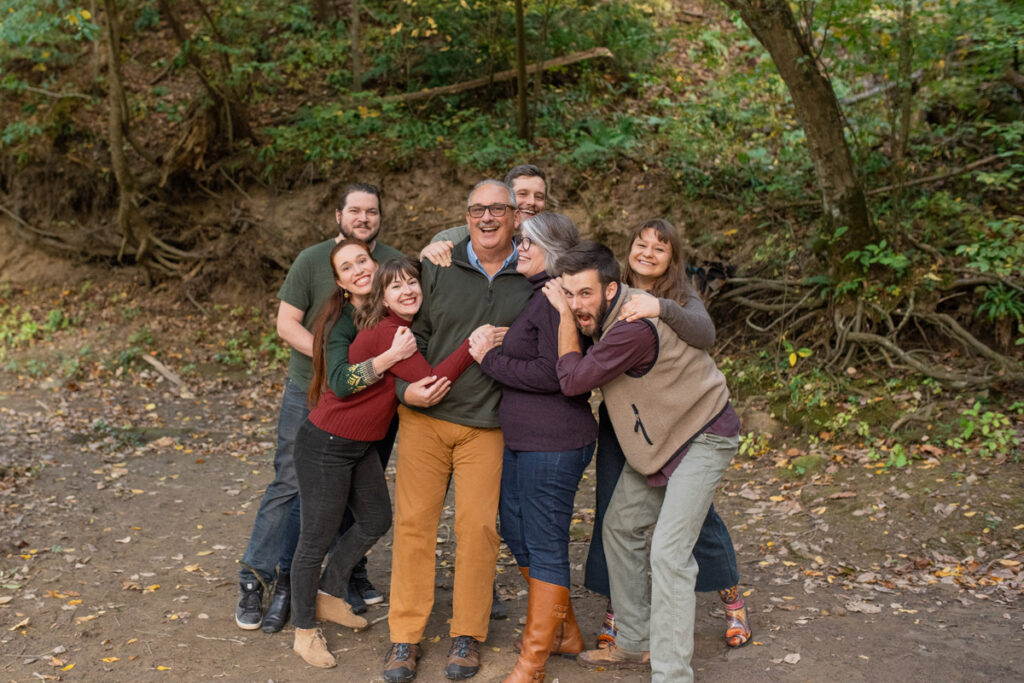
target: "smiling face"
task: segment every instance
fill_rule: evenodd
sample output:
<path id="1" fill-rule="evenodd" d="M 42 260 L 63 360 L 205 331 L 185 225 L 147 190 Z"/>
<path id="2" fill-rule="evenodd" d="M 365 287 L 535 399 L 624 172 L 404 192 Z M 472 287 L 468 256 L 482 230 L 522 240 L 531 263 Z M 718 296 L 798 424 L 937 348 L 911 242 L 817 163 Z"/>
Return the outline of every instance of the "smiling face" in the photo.
<path id="1" fill-rule="evenodd" d="M 470 196 L 469 205 L 480 205 L 485 206 L 502 205 L 506 207 L 502 216 L 496 217 L 487 209 L 482 216 L 474 218 L 467 209 L 466 218 L 474 251 L 481 256 L 488 253 L 501 254 L 511 250 L 511 242 L 514 229 L 514 210 L 508 206 L 511 199 L 505 187 L 495 184 L 485 184 L 475 190 Z"/>
<path id="2" fill-rule="evenodd" d="M 575 319 L 578 328 L 584 335 L 593 336 L 597 333 L 607 311 L 610 302 L 618 291 L 617 282 L 612 282 L 602 288 L 597 270 L 590 269 L 574 274 L 562 274 L 562 287 Z"/>
<path id="3" fill-rule="evenodd" d="M 372 277 L 377 268 L 377 264 L 364 247 L 356 244 L 351 244 L 343 247 L 336 252 L 332 261 L 335 275 L 336 283 L 349 294 L 354 303 L 358 304 L 369 292 L 372 284 Z"/>
<path id="4" fill-rule="evenodd" d="M 518 208 L 523 220 L 545 210 L 546 202 L 546 181 L 538 176 L 518 176 L 512 182 L 512 186 Z"/>
<path id="5" fill-rule="evenodd" d="M 352 191 L 345 198 L 344 208 L 336 211 L 336 218 L 342 236 L 359 239 L 371 245 L 380 232 L 380 207 L 378 197 L 371 193 L 360 191 Z"/>
<path id="6" fill-rule="evenodd" d="M 672 248 L 670 244 L 662 239 L 654 229 L 649 228 L 642 231 L 632 243 L 628 257 L 629 266 L 634 272 L 637 278 L 637 286 L 643 289 L 650 289 L 654 282 L 666 273 L 672 260 Z"/>
<path id="7" fill-rule="evenodd" d="M 517 271 L 526 277 L 530 277 L 539 273 L 546 269 L 546 253 L 539 245 L 528 237 L 524 237 L 518 248 Z"/>
<path id="8" fill-rule="evenodd" d="M 418 312 L 422 303 L 422 293 L 419 281 L 415 276 L 402 272 L 384 287 L 383 302 L 385 307 L 403 319 L 411 321 Z"/>

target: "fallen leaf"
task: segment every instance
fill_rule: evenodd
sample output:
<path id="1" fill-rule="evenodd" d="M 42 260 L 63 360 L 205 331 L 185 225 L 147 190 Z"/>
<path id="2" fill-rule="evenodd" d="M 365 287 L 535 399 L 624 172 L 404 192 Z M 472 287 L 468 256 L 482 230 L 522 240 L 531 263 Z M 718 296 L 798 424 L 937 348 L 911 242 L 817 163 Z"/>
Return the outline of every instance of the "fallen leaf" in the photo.
<path id="1" fill-rule="evenodd" d="M 801 660 L 801 655 L 797 653 L 791 653 L 786 655 L 783 659 L 783 661 L 789 664 L 796 664 Z"/>
<path id="2" fill-rule="evenodd" d="M 102 661 L 106 663 L 111 663 L 115 662 L 120 661 L 120 657 L 106 657 L 101 660 Z"/>
<path id="3" fill-rule="evenodd" d="M 855 498 L 858 494 L 854 491 L 841 491 L 831 494 L 829 497 L 830 500 L 851 498 Z"/>
<path id="4" fill-rule="evenodd" d="M 30 617 L 26 617 L 20 622 L 16 624 L 8 629 L 10 631 L 14 631 L 20 628 L 23 628 L 28 626 L 30 622 Z"/>
<path id="5" fill-rule="evenodd" d="M 171 670 L 171 667 L 164 666 L 160 665 L 156 666 L 156 670 L 161 671 L 166 671 Z"/>
<path id="6" fill-rule="evenodd" d="M 13 600 L 13 596 L 0 596 L 0 605 L 4 605 L 9 603 Z"/>
<path id="7" fill-rule="evenodd" d="M 201 557 L 210 555 L 215 551 L 209 550 L 204 550 L 196 553 L 196 555 Z"/>
<path id="8" fill-rule="evenodd" d="M 115 539 L 115 542 L 118 543 L 126 544 L 131 542 L 131 536 L 129 535 L 122 539 Z"/>
<path id="9" fill-rule="evenodd" d="M 75 664 L 71 663 L 61 669 L 61 671 L 68 671 L 72 670 L 75 666 Z"/>
<path id="10" fill-rule="evenodd" d="M 881 612 L 881 607 L 861 600 L 846 603 L 845 607 L 848 612 L 858 612 L 866 614 L 875 614 Z"/>

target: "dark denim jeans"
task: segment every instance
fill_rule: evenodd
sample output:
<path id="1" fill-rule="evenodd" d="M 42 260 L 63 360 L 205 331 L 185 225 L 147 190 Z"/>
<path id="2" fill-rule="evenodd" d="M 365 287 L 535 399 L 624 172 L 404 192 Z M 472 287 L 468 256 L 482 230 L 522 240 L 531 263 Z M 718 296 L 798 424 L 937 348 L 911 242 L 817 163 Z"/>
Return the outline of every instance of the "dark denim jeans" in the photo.
<path id="1" fill-rule="evenodd" d="M 355 565 L 389 529 L 392 522 L 391 503 L 381 463 L 372 442 L 355 441 L 336 436 L 321 430 L 307 420 L 299 431 L 295 455 L 295 462 L 301 498 L 301 531 L 291 570 L 292 600 L 292 620 L 296 628 L 315 628 L 316 594 L 321 582 L 321 565 L 336 536 L 347 506 L 352 512 L 355 522 L 337 541 L 323 574 L 325 586 L 345 586 Z M 345 598 L 343 590 L 335 596 Z"/>
<path id="2" fill-rule="evenodd" d="M 568 587 L 570 579 L 568 548 L 574 499 L 581 477 L 594 452 L 594 443 L 576 450 L 556 452 L 511 451 L 506 447 L 504 451 L 499 508 L 501 534 L 521 567 L 529 567 L 531 579 Z"/>
<path id="3" fill-rule="evenodd" d="M 284 538 L 282 544 L 279 566 L 282 573 L 289 573 L 298 541 L 301 527 L 300 499 L 296 497 L 289 514 Z M 386 470 L 393 448 L 398 428 L 398 420 L 397 415 L 393 419 L 387 433 L 384 438 L 374 444 L 381 461 L 382 470 Z M 338 532 L 339 536 L 349 529 L 355 521 L 350 510 L 346 512 Z M 336 586 L 324 586 L 328 592 L 336 592 L 344 588 Z M 366 558 L 364 557 L 359 563 L 365 568 Z"/>
<path id="4" fill-rule="evenodd" d="M 267 488 L 258 509 L 249 541 L 243 557 L 239 577 L 241 581 L 254 581 L 253 570 L 268 584 L 274 580 L 276 570 L 292 507 L 296 503 L 299 490 L 295 471 L 294 454 L 296 435 L 309 414 L 305 391 L 289 379 L 285 383 L 279 416 L 277 449 L 274 458 L 275 479 Z"/>
<path id="5" fill-rule="evenodd" d="M 603 402 L 599 409 L 599 432 L 596 456 L 596 490 L 595 523 L 586 564 L 584 584 L 588 589 L 606 596 L 610 596 L 608 569 L 602 537 L 604 517 L 623 468 L 625 458 L 611 423 L 606 407 Z M 715 510 L 712 504 L 701 528 L 699 537 L 692 550 L 699 567 L 695 591 L 706 592 L 721 590 L 736 585 L 739 581 L 739 577 L 734 548 L 727 527 Z"/>

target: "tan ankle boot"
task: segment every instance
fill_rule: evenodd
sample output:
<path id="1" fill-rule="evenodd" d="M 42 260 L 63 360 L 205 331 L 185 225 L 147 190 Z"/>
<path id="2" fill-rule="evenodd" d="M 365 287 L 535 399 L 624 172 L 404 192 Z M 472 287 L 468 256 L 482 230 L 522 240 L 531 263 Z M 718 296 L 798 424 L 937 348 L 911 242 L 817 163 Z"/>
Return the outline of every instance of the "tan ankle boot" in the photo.
<path id="1" fill-rule="evenodd" d="M 319 668 L 331 668 L 336 666 L 336 660 L 328 649 L 324 636 L 319 628 L 305 629 L 296 628 L 294 640 L 293 650 L 303 658 L 306 663 Z"/>
<path id="2" fill-rule="evenodd" d="M 351 628 L 365 628 L 368 623 L 366 619 L 353 613 L 350 605 L 342 599 L 323 592 L 318 592 L 316 598 L 316 619 L 323 621 L 328 621 Z"/>

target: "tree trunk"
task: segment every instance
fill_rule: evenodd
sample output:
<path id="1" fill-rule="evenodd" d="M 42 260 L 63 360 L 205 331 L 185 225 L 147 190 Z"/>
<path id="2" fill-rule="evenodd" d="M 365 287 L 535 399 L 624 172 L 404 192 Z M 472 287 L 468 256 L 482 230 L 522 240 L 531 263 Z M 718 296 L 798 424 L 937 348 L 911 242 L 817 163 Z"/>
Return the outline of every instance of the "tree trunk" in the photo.
<path id="1" fill-rule="evenodd" d="M 804 130 L 810 155 L 821 192 L 825 216 L 833 226 L 848 228 L 842 239 L 842 248 L 850 250 L 878 240 L 878 235 L 869 212 L 864 191 L 856 172 L 844 134 L 844 123 L 831 83 L 822 73 L 808 41 L 798 28 L 787 0 L 722 0 L 731 8 L 737 11 L 756 37 L 767 49 L 789 91 L 796 114 Z"/>
<path id="2" fill-rule="evenodd" d="M 127 118 L 127 109 L 121 74 L 119 22 L 115 0 L 104 0 L 104 15 L 107 39 L 110 88 L 108 96 L 109 113 L 108 122 L 109 147 L 112 167 L 118 187 L 119 202 L 117 216 L 118 226 L 121 233 L 121 246 L 118 257 L 122 258 L 127 247 L 136 248 L 135 259 L 140 262 L 145 259 L 148 248 L 149 230 L 135 209 L 136 188 L 135 180 L 129 168 L 124 149 L 124 129 Z"/>
<path id="3" fill-rule="evenodd" d="M 530 137 L 530 128 L 528 114 L 527 79 L 526 64 L 527 59 L 526 54 L 525 28 L 523 0 L 515 0 L 516 22 L 516 57 L 517 79 L 518 120 L 518 132 L 520 139 L 528 141 Z"/>
<path id="4" fill-rule="evenodd" d="M 361 71 L 361 62 L 362 56 L 360 42 L 360 37 L 361 31 L 360 20 L 361 0 L 352 0 L 351 11 L 351 24 L 350 31 L 351 53 L 351 70 L 353 82 L 353 91 L 358 92 L 362 90 Z"/>

